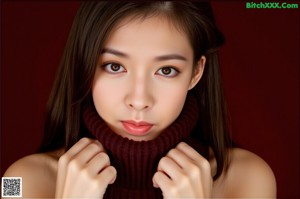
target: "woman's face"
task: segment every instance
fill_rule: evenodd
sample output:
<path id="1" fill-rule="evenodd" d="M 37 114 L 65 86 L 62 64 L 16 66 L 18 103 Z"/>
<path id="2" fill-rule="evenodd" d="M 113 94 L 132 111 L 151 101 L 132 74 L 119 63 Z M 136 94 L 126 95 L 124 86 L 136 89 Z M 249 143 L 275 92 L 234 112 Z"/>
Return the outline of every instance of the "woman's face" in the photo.
<path id="1" fill-rule="evenodd" d="M 92 91 L 93 99 L 97 112 L 114 132 L 124 137 L 137 141 L 154 139 L 178 117 L 184 105 L 188 90 L 192 88 L 200 80 L 203 70 L 205 62 L 205 56 L 200 59 L 194 71 L 193 68 L 193 51 L 186 34 L 177 30 L 171 23 L 161 17 L 149 17 L 144 20 L 135 19 L 125 20 L 118 25 L 112 32 L 105 44 L 103 52 L 100 56 L 94 79 Z"/>

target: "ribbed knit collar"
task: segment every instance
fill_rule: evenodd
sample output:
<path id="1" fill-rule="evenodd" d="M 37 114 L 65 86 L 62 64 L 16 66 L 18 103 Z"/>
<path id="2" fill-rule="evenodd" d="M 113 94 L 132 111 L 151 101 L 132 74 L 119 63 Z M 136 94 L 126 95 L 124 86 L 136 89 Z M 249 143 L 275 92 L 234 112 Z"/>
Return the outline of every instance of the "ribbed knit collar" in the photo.
<path id="1" fill-rule="evenodd" d="M 83 115 L 83 119 L 86 126 L 90 133 L 96 137 L 102 144 L 110 157 L 111 163 L 117 170 L 117 177 L 115 183 L 109 186 L 105 194 L 105 198 L 141 198 L 145 199 L 150 198 L 162 198 L 162 194 L 160 190 L 153 187 L 152 178 L 156 171 L 159 160 L 171 149 L 175 147 L 178 143 L 187 139 L 189 135 L 195 126 L 198 119 L 199 109 L 195 97 L 188 95 L 186 102 L 181 113 L 175 121 L 155 139 L 148 141 L 135 141 L 124 138 L 112 131 L 98 114 L 93 105 L 88 105 L 84 108 Z"/>

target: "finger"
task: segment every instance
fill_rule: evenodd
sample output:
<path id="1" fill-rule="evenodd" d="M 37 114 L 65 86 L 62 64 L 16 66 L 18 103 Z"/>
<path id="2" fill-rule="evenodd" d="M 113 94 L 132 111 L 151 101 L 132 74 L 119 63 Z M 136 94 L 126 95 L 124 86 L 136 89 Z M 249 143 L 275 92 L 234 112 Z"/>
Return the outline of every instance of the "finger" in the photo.
<path id="1" fill-rule="evenodd" d="M 94 142 L 92 139 L 86 138 L 82 138 L 75 144 L 64 154 L 59 158 L 58 165 L 58 170 L 56 184 L 56 194 L 59 198 L 62 194 L 62 190 L 63 192 L 66 177 L 67 173 L 67 166 L 72 157 L 79 153 L 80 151 L 91 143 Z"/>
<path id="2" fill-rule="evenodd" d="M 159 162 L 158 167 L 158 171 L 165 173 L 165 174 L 173 180 L 175 181 L 179 179 L 180 179 L 182 172 L 181 172 L 182 170 L 176 162 L 172 159 L 166 156 L 167 157 L 163 157 Z"/>
<path id="3" fill-rule="evenodd" d="M 94 140 L 87 138 L 82 138 L 76 143 L 64 154 L 59 158 L 59 162 L 58 163 L 60 168 L 66 168 L 70 161 L 77 155 L 85 148 L 90 144 L 92 143 L 96 143 L 95 140 Z"/>
<path id="4" fill-rule="evenodd" d="M 198 161 L 207 160 L 202 156 L 194 149 L 190 146 L 184 142 L 180 142 L 176 147 L 176 149 L 180 150 L 183 153 L 188 157 L 193 160 L 196 161 Z"/>
<path id="5" fill-rule="evenodd" d="M 189 165 L 191 161 L 194 161 L 188 157 L 185 153 L 180 150 L 176 148 L 175 148 L 171 150 L 167 153 L 167 155 L 166 156 L 173 160 L 181 169 L 187 168 Z"/>
<path id="6" fill-rule="evenodd" d="M 85 138 L 82 138 L 69 149 L 64 155 L 65 155 L 70 158 L 71 158 L 77 154 L 81 151 L 87 146 L 92 143 L 95 142 L 93 139 L 88 138 L 84 137 Z"/>
<path id="7" fill-rule="evenodd" d="M 167 156 L 174 160 L 181 168 L 181 178 L 178 178 L 177 183 L 181 183 L 183 179 L 189 179 L 191 185 L 193 186 L 199 187 L 197 188 L 195 189 L 200 189 L 199 180 L 203 175 L 204 179 L 208 179 L 212 176 L 210 176 L 210 172 L 209 170 L 207 171 L 201 169 L 201 168 L 199 165 L 201 164 L 197 162 L 188 157 L 186 154 L 179 150 L 180 149 L 175 148 L 175 149 L 170 150 Z"/>
<path id="8" fill-rule="evenodd" d="M 72 161 L 71 159 L 70 163 L 76 162 L 74 163 L 79 165 L 77 166 L 83 165 L 87 163 L 96 155 L 101 152 L 104 152 L 104 150 L 103 146 L 98 144 L 99 143 L 93 142 L 83 148 L 81 152 L 72 157 Z"/>
<path id="9" fill-rule="evenodd" d="M 209 161 L 206 159 L 195 150 L 187 144 L 183 142 L 182 142 L 177 145 L 176 149 L 180 150 L 183 154 L 192 160 L 193 160 L 193 163 L 199 167 L 203 172 L 201 173 L 206 174 L 207 174 L 206 177 L 211 177 L 211 167 Z M 192 165 L 191 165 L 187 165 L 185 166 L 192 167 Z"/>
<path id="10" fill-rule="evenodd" d="M 114 182 L 117 176 L 117 172 L 115 168 L 113 166 L 109 166 L 105 168 L 104 168 L 102 172 L 99 173 L 97 178 L 99 181 L 101 186 L 105 185 L 106 187 L 109 184 L 115 183 Z"/>
<path id="11" fill-rule="evenodd" d="M 93 176 L 99 174 L 104 169 L 109 166 L 110 166 L 110 161 L 109 157 L 106 153 L 102 152 L 99 153 L 91 159 L 87 166 L 88 172 Z"/>
<path id="12" fill-rule="evenodd" d="M 153 186 L 157 188 L 160 188 L 161 189 L 163 193 L 168 193 L 169 189 L 172 187 L 172 183 L 170 179 L 166 176 L 166 174 L 160 171 L 159 171 L 155 173 L 152 180 L 153 182 Z"/>

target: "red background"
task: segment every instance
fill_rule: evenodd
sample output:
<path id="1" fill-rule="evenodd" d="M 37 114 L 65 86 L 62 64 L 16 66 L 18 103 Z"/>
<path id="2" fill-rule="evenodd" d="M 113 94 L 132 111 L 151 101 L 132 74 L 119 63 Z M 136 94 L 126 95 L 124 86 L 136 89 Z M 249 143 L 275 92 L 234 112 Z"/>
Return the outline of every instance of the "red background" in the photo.
<path id="1" fill-rule="evenodd" d="M 245 2 L 213 2 L 217 22 L 227 39 L 225 46 L 221 49 L 220 58 L 224 81 L 225 91 L 232 120 L 234 138 L 240 146 L 254 152 L 267 161 L 272 168 L 277 179 L 278 189 L 278 198 L 299 198 L 299 9 L 245 9 Z M 24 156 L 36 152 L 42 137 L 45 106 L 74 15 L 79 6 L 79 2 L 56 2 L 20 1 L 10 2 L 6 1 L 1 3 L 1 164 L 1 176 L 10 164 Z"/>

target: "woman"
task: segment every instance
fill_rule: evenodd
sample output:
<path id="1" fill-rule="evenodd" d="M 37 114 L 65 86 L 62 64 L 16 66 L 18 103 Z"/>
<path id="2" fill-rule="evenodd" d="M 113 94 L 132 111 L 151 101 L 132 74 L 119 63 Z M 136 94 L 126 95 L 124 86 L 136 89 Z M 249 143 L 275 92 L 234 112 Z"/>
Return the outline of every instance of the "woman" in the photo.
<path id="1" fill-rule="evenodd" d="M 76 16 L 49 101 L 45 129 L 45 136 L 41 149 L 41 153 L 28 156 L 14 163 L 6 172 L 4 176 L 23 176 L 23 197 L 72 198 L 163 198 L 197 198 L 258 197 L 276 197 L 276 184 L 274 176 L 268 165 L 256 155 L 248 151 L 233 147 L 228 132 L 228 125 L 218 63 L 217 50 L 225 40 L 215 25 L 209 3 L 187 2 L 87 2 L 82 4 Z"/>

